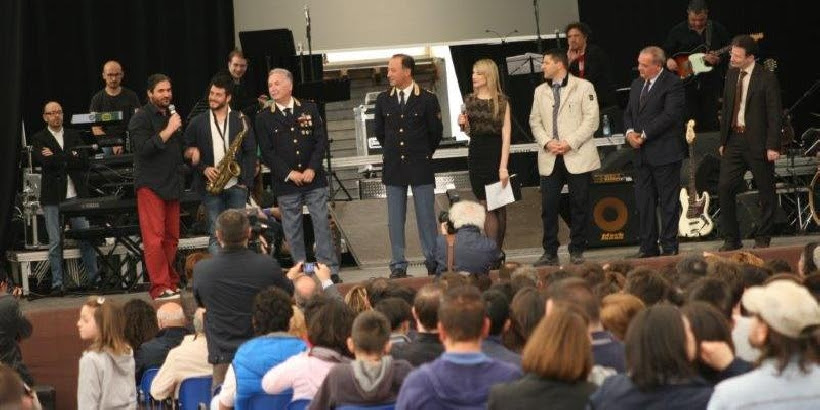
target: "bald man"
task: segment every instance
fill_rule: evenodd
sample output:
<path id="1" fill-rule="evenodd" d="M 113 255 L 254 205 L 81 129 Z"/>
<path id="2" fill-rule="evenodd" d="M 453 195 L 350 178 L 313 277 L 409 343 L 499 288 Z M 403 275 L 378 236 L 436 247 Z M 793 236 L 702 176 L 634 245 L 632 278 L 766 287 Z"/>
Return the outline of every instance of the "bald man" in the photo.
<path id="1" fill-rule="evenodd" d="M 185 336 L 180 345 L 170 350 L 165 361 L 160 368 L 150 387 L 151 395 L 158 400 L 163 400 L 172 396 L 176 398 L 181 382 L 189 377 L 208 376 L 212 375 L 213 367 L 208 361 L 207 339 L 204 330 L 203 315 L 206 309 L 198 308 L 194 314 L 193 321 L 194 334 Z"/>
<path id="2" fill-rule="evenodd" d="M 162 366 L 170 350 L 181 343 L 185 335 L 190 333 L 185 326 L 186 322 L 184 311 L 181 305 L 175 302 L 169 302 L 161 305 L 156 312 L 158 324 L 160 330 L 154 338 L 142 344 L 137 350 L 134 355 L 136 374 L 136 381 L 139 382 L 144 372 L 150 368 Z"/>
<path id="3" fill-rule="evenodd" d="M 123 120 L 114 124 L 92 127 L 93 134 L 97 136 L 116 137 L 125 139 L 128 124 L 132 115 L 141 104 L 136 93 L 121 85 L 125 74 L 119 62 L 112 60 L 105 63 L 103 67 L 102 76 L 105 83 L 105 88 L 99 91 L 92 97 L 89 110 L 93 112 L 123 111 Z M 121 145 L 110 150 L 106 148 L 106 154 L 120 154 L 125 151 Z"/>
<path id="4" fill-rule="evenodd" d="M 87 152 L 83 150 L 75 150 L 71 148 L 85 144 L 77 132 L 63 127 L 63 109 L 57 101 L 51 101 L 44 106 L 43 119 L 48 126 L 32 137 L 33 157 L 43 168 L 40 202 L 43 208 L 49 242 L 49 261 L 52 275 L 51 294 L 55 296 L 62 296 L 65 290 L 62 272 L 63 253 L 62 248 L 63 225 L 59 213 L 59 203 L 66 201 L 72 201 L 87 194 L 82 171 L 87 167 Z M 82 257 L 87 275 L 88 285 L 94 287 L 97 276 L 96 252 L 87 241 L 79 241 Z M 75 217 L 68 220 L 73 229 L 88 228 L 89 222 L 84 217 Z"/>

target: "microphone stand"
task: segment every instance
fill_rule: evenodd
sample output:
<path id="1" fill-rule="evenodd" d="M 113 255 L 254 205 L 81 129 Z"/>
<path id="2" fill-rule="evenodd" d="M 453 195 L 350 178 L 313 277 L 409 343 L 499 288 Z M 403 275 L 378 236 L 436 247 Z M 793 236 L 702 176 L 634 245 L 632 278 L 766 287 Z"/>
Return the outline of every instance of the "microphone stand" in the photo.
<path id="1" fill-rule="evenodd" d="M 543 54 L 543 48 L 541 35 L 540 28 L 540 17 L 538 0 L 533 0 L 533 4 L 535 17 L 536 27 L 537 41 L 536 39 L 537 47 L 537 51 L 539 54 Z"/>
<path id="2" fill-rule="evenodd" d="M 517 29 L 514 30 L 502 35 L 498 32 L 490 29 L 486 29 L 485 32 L 495 34 L 501 41 L 501 48 L 500 52 L 501 56 L 501 63 L 499 67 L 499 79 L 501 83 L 502 92 L 508 92 L 508 68 L 506 59 L 507 55 L 506 51 L 507 39 L 511 34 L 518 33 Z M 514 134 L 516 130 L 524 137 L 528 137 L 528 135 L 523 127 L 519 122 L 515 115 L 510 115 Z M 531 73 L 534 71 L 533 65 L 534 66 L 533 60 L 530 56 L 529 61 Z"/>
<path id="3" fill-rule="evenodd" d="M 305 5 L 306 31 L 306 35 L 308 47 L 308 57 L 309 71 L 310 77 L 308 82 L 314 81 L 315 77 L 314 68 L 312 62 L 312 47 L 311 24 L 311 20 L 309 10 L 309 6 Z"/>

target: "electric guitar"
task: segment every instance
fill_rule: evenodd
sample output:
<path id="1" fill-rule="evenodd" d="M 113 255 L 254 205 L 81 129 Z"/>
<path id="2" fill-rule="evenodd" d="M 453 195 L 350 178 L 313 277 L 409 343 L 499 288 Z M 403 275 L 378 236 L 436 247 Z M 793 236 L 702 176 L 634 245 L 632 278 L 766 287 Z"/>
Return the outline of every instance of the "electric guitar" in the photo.
<path id="1" fill-rule="evenodd" d="M 689 148 L 690 169 L 689 172 L 689 182 L 688 186 L 681 189 L 679 196 L 682 208 L 682 211 L 679 222 L 679 236 L 689 238 L 704 237 L 710 234 L 714 228 L 714 224 L 708 213 L 710 198 L 709 193 L 705 191 L 700 195 L 698 195 L 695 182 L 695 167 L 694 148 L 695 134 L 694 129 L 695 121 L 691 119 L 687 122 L 686 138 Z"/>
<path id="2" fill-rule="evenodd" d="M 706 47 L 702 45 L 689 52 L 683 52 L 675 54 L 672 58 L 677 64 L 677 68 L 676 72 L 681 79 L 685 79 L 702 73 L 711 71 L 714 67 L 707 64 L 704 58 L 707 53 L 697 51 Z M 731 44 L 712 52 L 719 57 L 731 49 Z M 750 36 L 756 42 L 764 38 L 764 33 L 751 33 Z"/>

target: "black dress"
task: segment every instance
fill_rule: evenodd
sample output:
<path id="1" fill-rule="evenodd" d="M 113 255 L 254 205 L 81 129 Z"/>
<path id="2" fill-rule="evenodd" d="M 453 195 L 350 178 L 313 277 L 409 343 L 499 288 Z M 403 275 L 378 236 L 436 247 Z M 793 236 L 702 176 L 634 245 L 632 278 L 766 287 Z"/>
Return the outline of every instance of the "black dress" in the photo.
<path id="1" fill-rule="evenodd" d="M 472 94 L 465 98 L 466 112 L 469 120 L 470 130 L 470 140 L 468 154 L 469 177 L 474 195 L 480 200 L 486 200 L 485 185 L 498 182 L 502 147 L 502 138 L 501 133 L 507 101 L 506 97 L 500 95 L 498 104 L 504 107 L 499 115 L 495 116 L 495 107 L 492 99 L 480 99 Z"/>

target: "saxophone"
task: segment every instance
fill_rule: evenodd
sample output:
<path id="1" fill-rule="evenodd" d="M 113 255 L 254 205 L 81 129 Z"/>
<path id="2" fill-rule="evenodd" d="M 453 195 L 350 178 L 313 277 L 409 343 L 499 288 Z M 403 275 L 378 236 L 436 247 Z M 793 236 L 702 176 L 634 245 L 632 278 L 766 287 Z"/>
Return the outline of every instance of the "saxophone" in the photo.
<path id="1" fill-rule="evenodd" d="M 240 175 L 241 169 L 235 158 L 236 153 L 239 149 L 248 131 L 248 124 L 245 115 L 240 112 L 240 119 L 242 122 L 243 128 L 230 145 L 224 156 L 216 166 L 217 172 L 217 176 L 213 181 L 209 181 L 206 186 L 207 192 L 212 195 L 217 195 L 221 194 L 226 184 L 232 179 Z"/>

